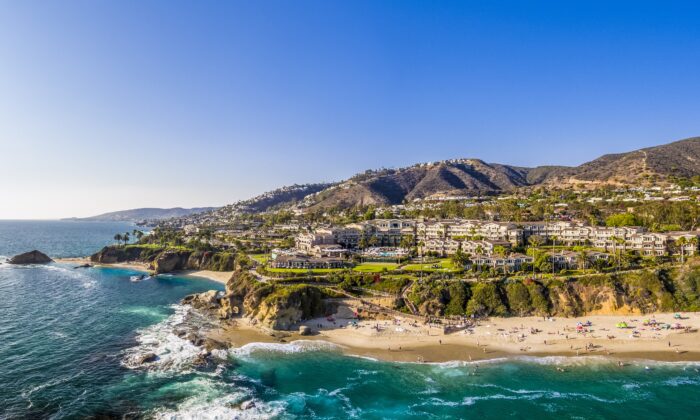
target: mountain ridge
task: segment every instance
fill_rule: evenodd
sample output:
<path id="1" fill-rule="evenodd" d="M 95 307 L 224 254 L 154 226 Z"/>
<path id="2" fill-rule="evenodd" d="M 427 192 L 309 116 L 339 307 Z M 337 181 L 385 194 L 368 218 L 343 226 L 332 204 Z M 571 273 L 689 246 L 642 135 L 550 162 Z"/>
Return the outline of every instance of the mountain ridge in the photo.
<path id="1" fill-rule="evenodd" d="M 688 178 L 700 175 L 700 137 L 693 137 L 669 143 L 621 153 L 605 154 L 598 158 L 575 167 L 569 166 L 545 165 L 531 168 L 497 163 L 488 163 L 480 159 L 454 159 L 418 164 L 403 168 L 364 172 L 334 185 L 330 191 L 325 190 L 318 193 L 315 201 L 308 205 L 313 209 L 370 205 L 390 205 L 437 195 L 449 196 L 484 195 L 511 192 L 523 187 L 552 186 L 566 186 L 635 185 L 649 183 L 669 182 L 673 178 Z"/>

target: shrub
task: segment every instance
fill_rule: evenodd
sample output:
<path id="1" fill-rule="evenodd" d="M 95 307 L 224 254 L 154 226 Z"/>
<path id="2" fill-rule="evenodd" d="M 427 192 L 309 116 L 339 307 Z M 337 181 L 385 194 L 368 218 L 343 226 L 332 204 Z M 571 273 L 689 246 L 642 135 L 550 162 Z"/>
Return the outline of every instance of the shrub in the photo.
<path id="1" fill-rule="evenodd" d="M 495 283 L 481 283 L 474 286 L 472 290 L 472 297 L 468 302 L 466 311 L 468 315 L 485 316 L 493 315 L 500 316 L 507 315 L 507 309 L 503 302 L 500 291 Z"/>

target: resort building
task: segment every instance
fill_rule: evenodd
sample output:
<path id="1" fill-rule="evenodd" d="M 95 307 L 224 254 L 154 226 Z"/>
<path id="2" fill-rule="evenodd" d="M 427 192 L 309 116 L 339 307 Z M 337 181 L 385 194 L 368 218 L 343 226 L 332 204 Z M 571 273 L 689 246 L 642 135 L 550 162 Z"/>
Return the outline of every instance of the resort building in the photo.
<path id="1" fill-rule="evenodd" d="M 513 253 L 507 256 L 493 256 L 480 255 L 474 256 L 466 266 L 467 269 L 477 269 L 487 267 L 506 272 L 519 271 L 522 269 L 524 264 L 531 264 L 535 261 L 532 257 L 518 253 Z"/>
<path id="2" fill-rule="evenodd" d="M 302 269 L 317 269 L 342 268 L 347 264 L 342 260 L 333 258 L 319 258 L 297 255 L 296 256 L 284 255 L 271 260 L 268 264 L 271 268 Z"/>
<path id="3" fill-rule="evenodd" d="M 379 219 L 349 224 L 341 227 L 317 228 L 314 232 L 297 234 L 295 247 L 301 252 L 314 253 L 314 247 L 324 245 L 339 245 L 348 249 L 372 247 L 397 247 L 407 242 L 401 240 L 409 237 L 409 244 L 421 246 L 422 252 L 443 255 L 452 255 L 460 249 L 466 253 L 492 255 L 494 246 L 516 246 L 528 244 L 531 237 L 539 237 L 542 243 L 570 246 L 584 245 L 606 252 L 635 251 L 643 256 L 694 255 L 698 248 L 699 231 L 683 232 L 652 233 L 641 227 L 610 227 L 584 226 L 581 222 L 567 221 L 514 223 L 456 219 L 434 221 L 403 219 Z"/>

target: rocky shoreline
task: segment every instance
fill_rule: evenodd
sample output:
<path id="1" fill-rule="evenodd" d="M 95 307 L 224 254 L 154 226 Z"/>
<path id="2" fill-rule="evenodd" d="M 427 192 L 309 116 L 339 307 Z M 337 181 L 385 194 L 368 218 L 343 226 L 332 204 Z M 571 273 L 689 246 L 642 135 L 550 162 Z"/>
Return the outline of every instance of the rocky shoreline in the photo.
<path id="1" fill-rule="evenodd" d="M 149 270 L 156 274 L 160 274 L 188 270 L 234 271 L 236 259 L 234 254 L 225 252 L 196 251 L 171 249 L 164 247 L 141 245 L 128 245 L 123 247 L 111 246 L 106 246 L 96 253 L 90 256 L 90 262 L 102 264 L 133 263 L 143 264 Z"/>

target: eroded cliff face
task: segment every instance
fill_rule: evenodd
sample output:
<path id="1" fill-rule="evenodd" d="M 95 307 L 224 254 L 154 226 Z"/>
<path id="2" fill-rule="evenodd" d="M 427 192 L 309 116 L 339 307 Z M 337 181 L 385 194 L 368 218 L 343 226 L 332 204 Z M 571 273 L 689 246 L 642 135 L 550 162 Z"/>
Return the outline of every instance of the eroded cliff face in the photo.
<path id="1" fill-rule="evenodd" d="M 248 272 L 243 270 L 236 270 L 227 284 L 225 292 L 218 292 L 212 291 L 186 297 L 182 302 L 191 305 L 197 309 L 209 311 L 215 314 L 222 319 L 229 319 L 245 316 L 255 320 L 262 326 L 274 330 L 288 330 L 300 322 L 307 319 L 324 316 L 335 312 L 335 304 L 327 301 L 328 295 L 319 287 L 304 284 L 287 286 L 283 285 L 274 285 L 261 282 Z"/>
<path id="2" fill-rule="evenodd" d="M 564 317 L 571 317 L 588 315 L 639 314 L 657 312 L 700 311 L 700 267 L 685 266 L 681 268 L 653 270 L 643 270 L 628 273 L 592 275 L 564 280 L 504 280 L 492 282 L 464 282 L 462 288 L 450 287 L 450 282 L 426 282 L 414 285 L 408 297 L 414 304 L 421 315 L 441 315 L 514 316 L 548 315 Z M 458 297 L 455 291 L 462 291 Z"/>
<path id="3" fill-rule="evenodd" d="M 230 271 L 234 270 L 236 258 L 233 253 L 225 252 L 194 251 L 137 245 L 129 245 L 124 247 L 107 246 L 90 257 L 91 261 L 97 263 L 111 264 L 115 263 L 136 261 L 146 263 L 158 274 L 181 270 L 197 270 Z"/>

